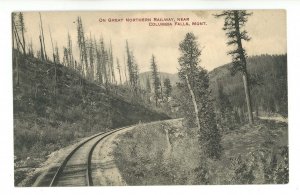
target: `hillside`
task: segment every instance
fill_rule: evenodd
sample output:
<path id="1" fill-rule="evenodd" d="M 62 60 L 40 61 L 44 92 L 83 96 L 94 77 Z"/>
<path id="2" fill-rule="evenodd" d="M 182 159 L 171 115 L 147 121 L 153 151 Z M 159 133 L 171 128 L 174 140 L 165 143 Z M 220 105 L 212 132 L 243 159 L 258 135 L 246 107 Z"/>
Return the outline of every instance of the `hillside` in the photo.
<path id="1" fill-rule="evenodd" d="M 281 122 L 269 120 L 257 120 L 255 124 L 251 126 L 247 124 L 239 127 L 233 130 L 228 134 L 223 136 L 221 142 L 223 149 L 222 158 L 219 160 L 212 160 L 205 157 L 198 144 L 196 133 L 196 128 L 185 129 L 180 119 L 148 124 L 141 124 L 137 126 L 132 130 L 120 135 L 116 142 L 117 142 L 115 151 L 114 149 L 115 161 L 127 185 L 195 185 L 212 184 L 217 185 L 232 184 L 280 184 L 288 182 L 288 143 L 287 124 Z"/>
<path id="2" fill-rule="evenodd" d="M 251 76 L 250 81 L 252 83 L 251 92 L 253 94 L 252 98 L 253 110 L 259 114 L 259 112 L 264 114 L 271 113 L 278 113 L 287 117 L 287 55 L 261 55 L 259 56 L 252 56 L 247 59 L 247 68 Z M 238 73 L 234 76 L 232 76 L 230 70 L 231 64 L 226 64 L 216 68 L 209 72 L 210 80 L 210 85 L 213 97 L 217 100 L 218 98 L 218 86 L 222 85 L 224 91 L 227 95 L 234 109 L 241 113 L 241 115 L 246 112 L 244 91 L 242 79 L 241 75 Z M 179 79 L 177 74 L 173 74 L 162 72 L 158 73 L 162 79 L 169 78 L 173 87 L 175 87 Z M 140 73 L 140 82 L 142 87 L 146 88 L 146 79 L 151 77 L 151 71 Z"/>
<path id="3" fill-rule="evenodd" d="M 55 89 L 54 79 L 55 71 L 54 64 L 50 62 L 45 63 L 31 57 L 26 57 L 20 67 L 20 81 L 18 86 L 16 82 L 16 69 L 14 66 L 14 81 L 13 92 L 14 97 L 13 101 L 14 107 L 14 146 L 15 164 L 16 168 L 21 167 L 36 167 L 38 163 L 42 162 L 51 152 L 76 141 L 80 138 L 93 134 L 97 132 L 106 131 L 110 129 L 137 123 L 165 119 L 170 118 L 166 115 L 158 112 L 144 106 L 136 101 L 132 100 L 123 95 L 131 93 L 124 87 L 118 91 L 118 86 L 108 86 L 107 89 L 95 83 L 85 80 L 76 72 L 62 65 L 57 65 L 57 84 Z M 17 173 L 16 183 L 20 180 Z M 117 92 L 122 90 L 122 95 Z"/>
<path id="4" fill-rule="evenodd" d="M 287 55 L 263 55 L 259 56 L 252 56 L 247 59 L 247 68 L 250 75 L 250 84 L 253 83 L 250 87 L 252 95 L 252 100 L 253 110 L 259 114 L 259 112 L 268 113 L 278 113 L 284 116 L 287 116 Z M 245 98 L 241 74 L 236 74 L 235 76 L 231 76 L 230 69 L 230 63 L 217 68 L 210 72 L 210 81 L 214 96 L 217 98 L 218 85 L 222 85 L 233 107 L 240 109 L 241 112 L 245 112 Z"/>
<path id="5" fill-rule="evenodd" d="M 175 86 L 179 79 L 177 73 L 173 74 L 164 72 L 159 72 L 159 77 L 163 80 L 167 78 L 171 79 L 170 80 L 172 85 Z M 152 76 L 152 75 L 151 71 L 147 71 L 147 72 L 140 73 L 139 75 L 141 86 L 142 88 L 146 88 L 146 82 L 147 78 L 149 78 L 151 82 Z"/>

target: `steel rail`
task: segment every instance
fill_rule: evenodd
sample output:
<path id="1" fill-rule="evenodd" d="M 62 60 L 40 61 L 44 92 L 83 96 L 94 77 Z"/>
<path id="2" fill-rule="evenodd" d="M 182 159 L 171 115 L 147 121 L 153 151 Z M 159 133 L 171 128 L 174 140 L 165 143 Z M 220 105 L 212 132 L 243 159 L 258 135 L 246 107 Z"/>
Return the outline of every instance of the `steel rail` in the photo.
<path id="1" fill-rule="evenodd" d="M 105 138 L 114 133 L 127 128 L 134 126 L 133 124 L 132 126 L 128 126 L 117 129 L 100 138 L 92 147 L 90 150 L 89 155 L 88 153 L 88 158 L 86 172 L 86 180 L 87 186 L 93 186 L 92 173 L 92 166 L 91 168 L 92 162 L 92 157 L 94 150 L 99 143 L 101 141 Z"/>
<path id="2" fill-rule="evenodd" d="M 76 151 L 88 142 L 102 135 L 105 135 L 98 140 L 96 142 L 92 147 L 89 152 L 88 159 L 87 167 L 86 172 L 86 181 L 88 186 L 92 186 L 93 184 L 91 176 L 91 162 L 92 154 L 97 144 L 106 137 L 116 132 L 126 128 L 130 127 L 132 126 L 127 126 L 125 127 L 119 128 L 111 131 L 109 132 L 105 132 L 99 133 L 89 138 L 81 143 L 77 146 L 66 156 L 64 160 L 59 167 L 52 179 L 50 184 L 48 185 L 51 187 L 56 186 L 59 180 L 59 179 L 63 172 L 68 162 Z"/>

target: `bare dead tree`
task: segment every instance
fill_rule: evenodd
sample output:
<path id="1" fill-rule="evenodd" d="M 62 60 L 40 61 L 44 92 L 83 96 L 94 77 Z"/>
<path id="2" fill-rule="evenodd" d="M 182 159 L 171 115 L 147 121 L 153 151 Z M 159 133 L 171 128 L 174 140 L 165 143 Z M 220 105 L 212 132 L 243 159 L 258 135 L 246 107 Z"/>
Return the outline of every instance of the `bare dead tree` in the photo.
<path id="1" fill-rule="evenodd" d="M 44 52 L 43 53 L 45 61 L 46 60 L 48 60 L 45 47 L 45 42 L 44 35 L 43 26 L 41 14 L 39 11 L 40 23 L 40 27 L 41 37 L 43 50 Z"/>
<path id="2" fill-rule="evenodd" d="M 54 95 L 56 98 L 56 94 L 57 78 L 57 72 L 56 61 L 54 48 L 52 36 L 50 27 L 49 26 L 49 31 L 50 37 L 52 48 L 53 54 L 54 70 Z"/>

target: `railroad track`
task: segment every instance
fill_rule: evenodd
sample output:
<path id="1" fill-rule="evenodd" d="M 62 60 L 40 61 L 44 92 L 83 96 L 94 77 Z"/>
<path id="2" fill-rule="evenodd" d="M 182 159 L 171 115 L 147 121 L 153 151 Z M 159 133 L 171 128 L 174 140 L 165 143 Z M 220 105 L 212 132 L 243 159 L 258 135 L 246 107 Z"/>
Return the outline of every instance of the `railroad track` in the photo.
<path id="1" fill-rule="evenodd" d="M 89 138 L 81 143 L 76 147 L 66 156 L 64 160 L 56 170 L 54 174 L 53 173 L 48 176 L 48 181 L 50 176 L 52 177 L 49 185 L 41 184 L 37 186 L 48 186 L 52 187 L 57 186 L 93 186 L 92 169 L 92 157 L 95 147 L 105 138 L 114 133 L 132 126 L 128 126 L 113 130 L 109 132 L 101 133 L 95 135 Z M 50 182 L 45 182 L 48 183 Z"/>

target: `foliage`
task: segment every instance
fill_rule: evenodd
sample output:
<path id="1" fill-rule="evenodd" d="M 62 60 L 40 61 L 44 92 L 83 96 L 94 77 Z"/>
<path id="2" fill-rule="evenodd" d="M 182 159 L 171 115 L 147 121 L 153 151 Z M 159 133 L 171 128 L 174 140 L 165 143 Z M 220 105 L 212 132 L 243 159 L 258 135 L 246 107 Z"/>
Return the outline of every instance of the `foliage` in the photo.
<path id="1" fill-rule="evenodd" d="M 136 95 L 139 87 L 138 85 L 139 77 L 139 73 L 138 66 L 135 60 L 133 53 L 130 49 L 129 46 L 128 41 L 126 41 L 126 48 L 127 60 L 127 64 L 129 75 L 129 79 L 130 85 L 135 93 Z"/>
<path id="2" fill-rule="evenodd" d="M 228 132 L 236 127 L 240 121 L 239 120 L 239 116 L 234 112 L 233 107 L 229 99 L 229 96 L 226 94 L 225 93 L 223 89 L 223 85 L 220 83 L 218 83 L 218 88 L 216 102 L 216 106 L 217 112 L 216 117 L 217 115 L 218 124 L 221 126 L 218 128 L 221 128 L 223 133 L 228 133 Z"/>
<path id="3" fill-rule="evenodd" d="M 247 68 L 247 60 L 246 62 L 247 55 L 243 45 L 242 41 L 249 41 L 250 39 L 247 31 L 243 29 L 251 13 L 249 13 L 245 10 L 227 10 L 229 11 L 224 11 L 220 14 L 215 17 L 224 17 L 224 25 L 223 30 L 225 30 L 228 39 L 227 46 L 234 46 L 234 50 L 229 51 L 228 54 L 232 56 L 232 61 L 231 74 L 234 75 L 238 72 L 242 73 L 244 87 L 246 99 L 249 123 L 253 125 L 253 119 L 252 106 L 249 85 L 249 80 Z"/>
<path id="4" fill-rule="evenodd" d="M 209 81 L 208 72 L 199 65 L 201 51 L 199 50 L 196 38 L 193 33 L 187 33 L 185 38 L 180 44 L 179 48 L 181 52 L 181 56 L 178 60 L 180 65 L 179 76 L 181 82 L 182 83 L 178 84 L 179 89 L 183 90 L 182 94 L 190 94 L 190 98 L 184 95 L 180 103 L 183 101 L 188 101 L 180 105 L 182 110 L 186 110 L 188 123 L 192 124 L 190 114 L 196 115 L 193 120 L 200 120 L 193 123 L 199 123 L 200 127 L 198 134 L 199 138 L 199 143 L 203 148 L 206 155 L 210 158 L 219 159 L 221 154 L 222 148 L 220 144 L 221 136 L 217 127 L 214 110 L 209 87 Z M 193 101 L 194 113 L 190 110 L 192 106 L 187 106 L 187 104 L 191 104 Z M 187 88 L 189 90 L 187 93 Z"/>
<path id="5" fill-rule="evenodd" d="M 144 121 L 164 119 L 168 118 L 165 114 L 159 113 L 120 95 L 106 90 L 99 86 L 83 79 L 84 83 L 81 83 L 82 77 L 75 71 L 59 64 L 57 66 L 57 93 L 54 99 L 52 79 L 55 74 L 52 63 L 45 63 L 33 58 L 26 57 L 24 60 L 24 66 L 21 67 L 20 78 L 22 82 L 22 86 L 18 86 L 14 82 L 14 117 L 15 123 L 14 132 L 15 154 L 19 160 L 29 157 L 33 157 L 46 158 L 46 155 L 53 151 L 76 141 L 80 138 L 104 130 L 137 123 L 140 121 Z M 124 93 L 130 94 L 130 90 L 124 88 Z M 121 91 L 121 87 L 115 86 L 117 91 Z"/>
<path id="6" fill-rule="evenodd" d="M 253 125 L 245 125 L 231 131 L 222 138 L 222 143 L 225 155 L 220 160 L 216 161 L 205 157 L 201 152 L 201 148 L 197 145 L 198 140 L 196 136 L 197 132 L 197 128 L 184 128 L 180 122 L 165 122 L 153 124 L 141 125 L 132 130 L 127 132 L 119 137 L 114 152 L 116 159 L 116 163 L 124 180 L 130 185 L 154 185 L 161 184 L 174 185 L 178 184 L 182 185 L 217 184 L 265 184 L 288 183 L 288 176 L 289 172 L 288 163 L 287 130 L 287 124 L 268 121 L 258 121 Z"/>
<path id="7" fill-rule="evenodd" d="M 158 100 L 160 96 L 161 95 L 159 90 L 160 88 L 160 80 L 158 76 L 158 72 L 157 63 L 156 63 L 154 55 L 152 55 L 151 62 L 152 78 L 154 94 L 156 106 L 158 105 Z"/>
<path id="8" fill-rule="evenodd" d="M 169 78 L 165 78 L 164 82 L 164 86 L 165 92 L 164 90 L 165 95 L 167 98 L 171 96 L 172 90 L 172 86 Z"/>
<path id="9" fill-rule="evenodd" d="M 238 156 L 232 159 L 231 161 L 232 165 L 231 165 L 234 172 L 234 177 L 233 175 L 232 182 L 235 184 L 252 184 L 255 178 L 253 174 L 253 170 L 254 168 L 252 164 L 249 165 L 244 159 L 242 159 L 241 155 L 238 155 Z"/>
<path id="10" fill-rule="evenodd" d="M 251 39 L 250 38 L 247 31 L 243 29 L 243 28 L 248 20 L 248 17 L 253 13 L 249 13 L 245 10 L 227 10 L 229 11 L 224 11 L 220 14 L 216 15 L 216 17 L 224 17 L 224 25 L 223 30 L 227 31 L 226 34 L 228 38 L 227 46 L 228 45 L 233 45 L 237 47 L 233 50 L 228 52 L 228 54 L 232 56 L 232 63 L 231 72 L 233 75 L 237 73 L 239 71 L 244 73 L 247 72 L 246 63 L 246 57 L 247 55 L 245 50 L 242 46 L 242 41 L 248 41 Z"/>
<path id="11" fill-rule="evenodd" d="M 251 97 L 254 110 L 258 115 L 265 115 L 278 113 L 287 118 L 288 111 L 287 102 L 287 55 L 261 55 L 247 58 L 248 68 L 250 75 L 261 75 L 260 82 L 262 84 L 256 85 L 251 85 L 251 93 L 256 95 Z M 231 64 L 228 64 L 217 68 L 210 72 L 210 88 L 212 89 L 212 93 L 215 99 L 218 100 L 218 83 L 222 83 L 224 93 L 226 93 L 232 105 L 234 111 L 237 112 L 242 122 L 244 117 L 245 118 L 243 113 L 245 109 L 245 97 L 242 82 L 235 82 L 238 80 L 242 80 L 240 73 L 232 77 L 228 68 Z"/>

